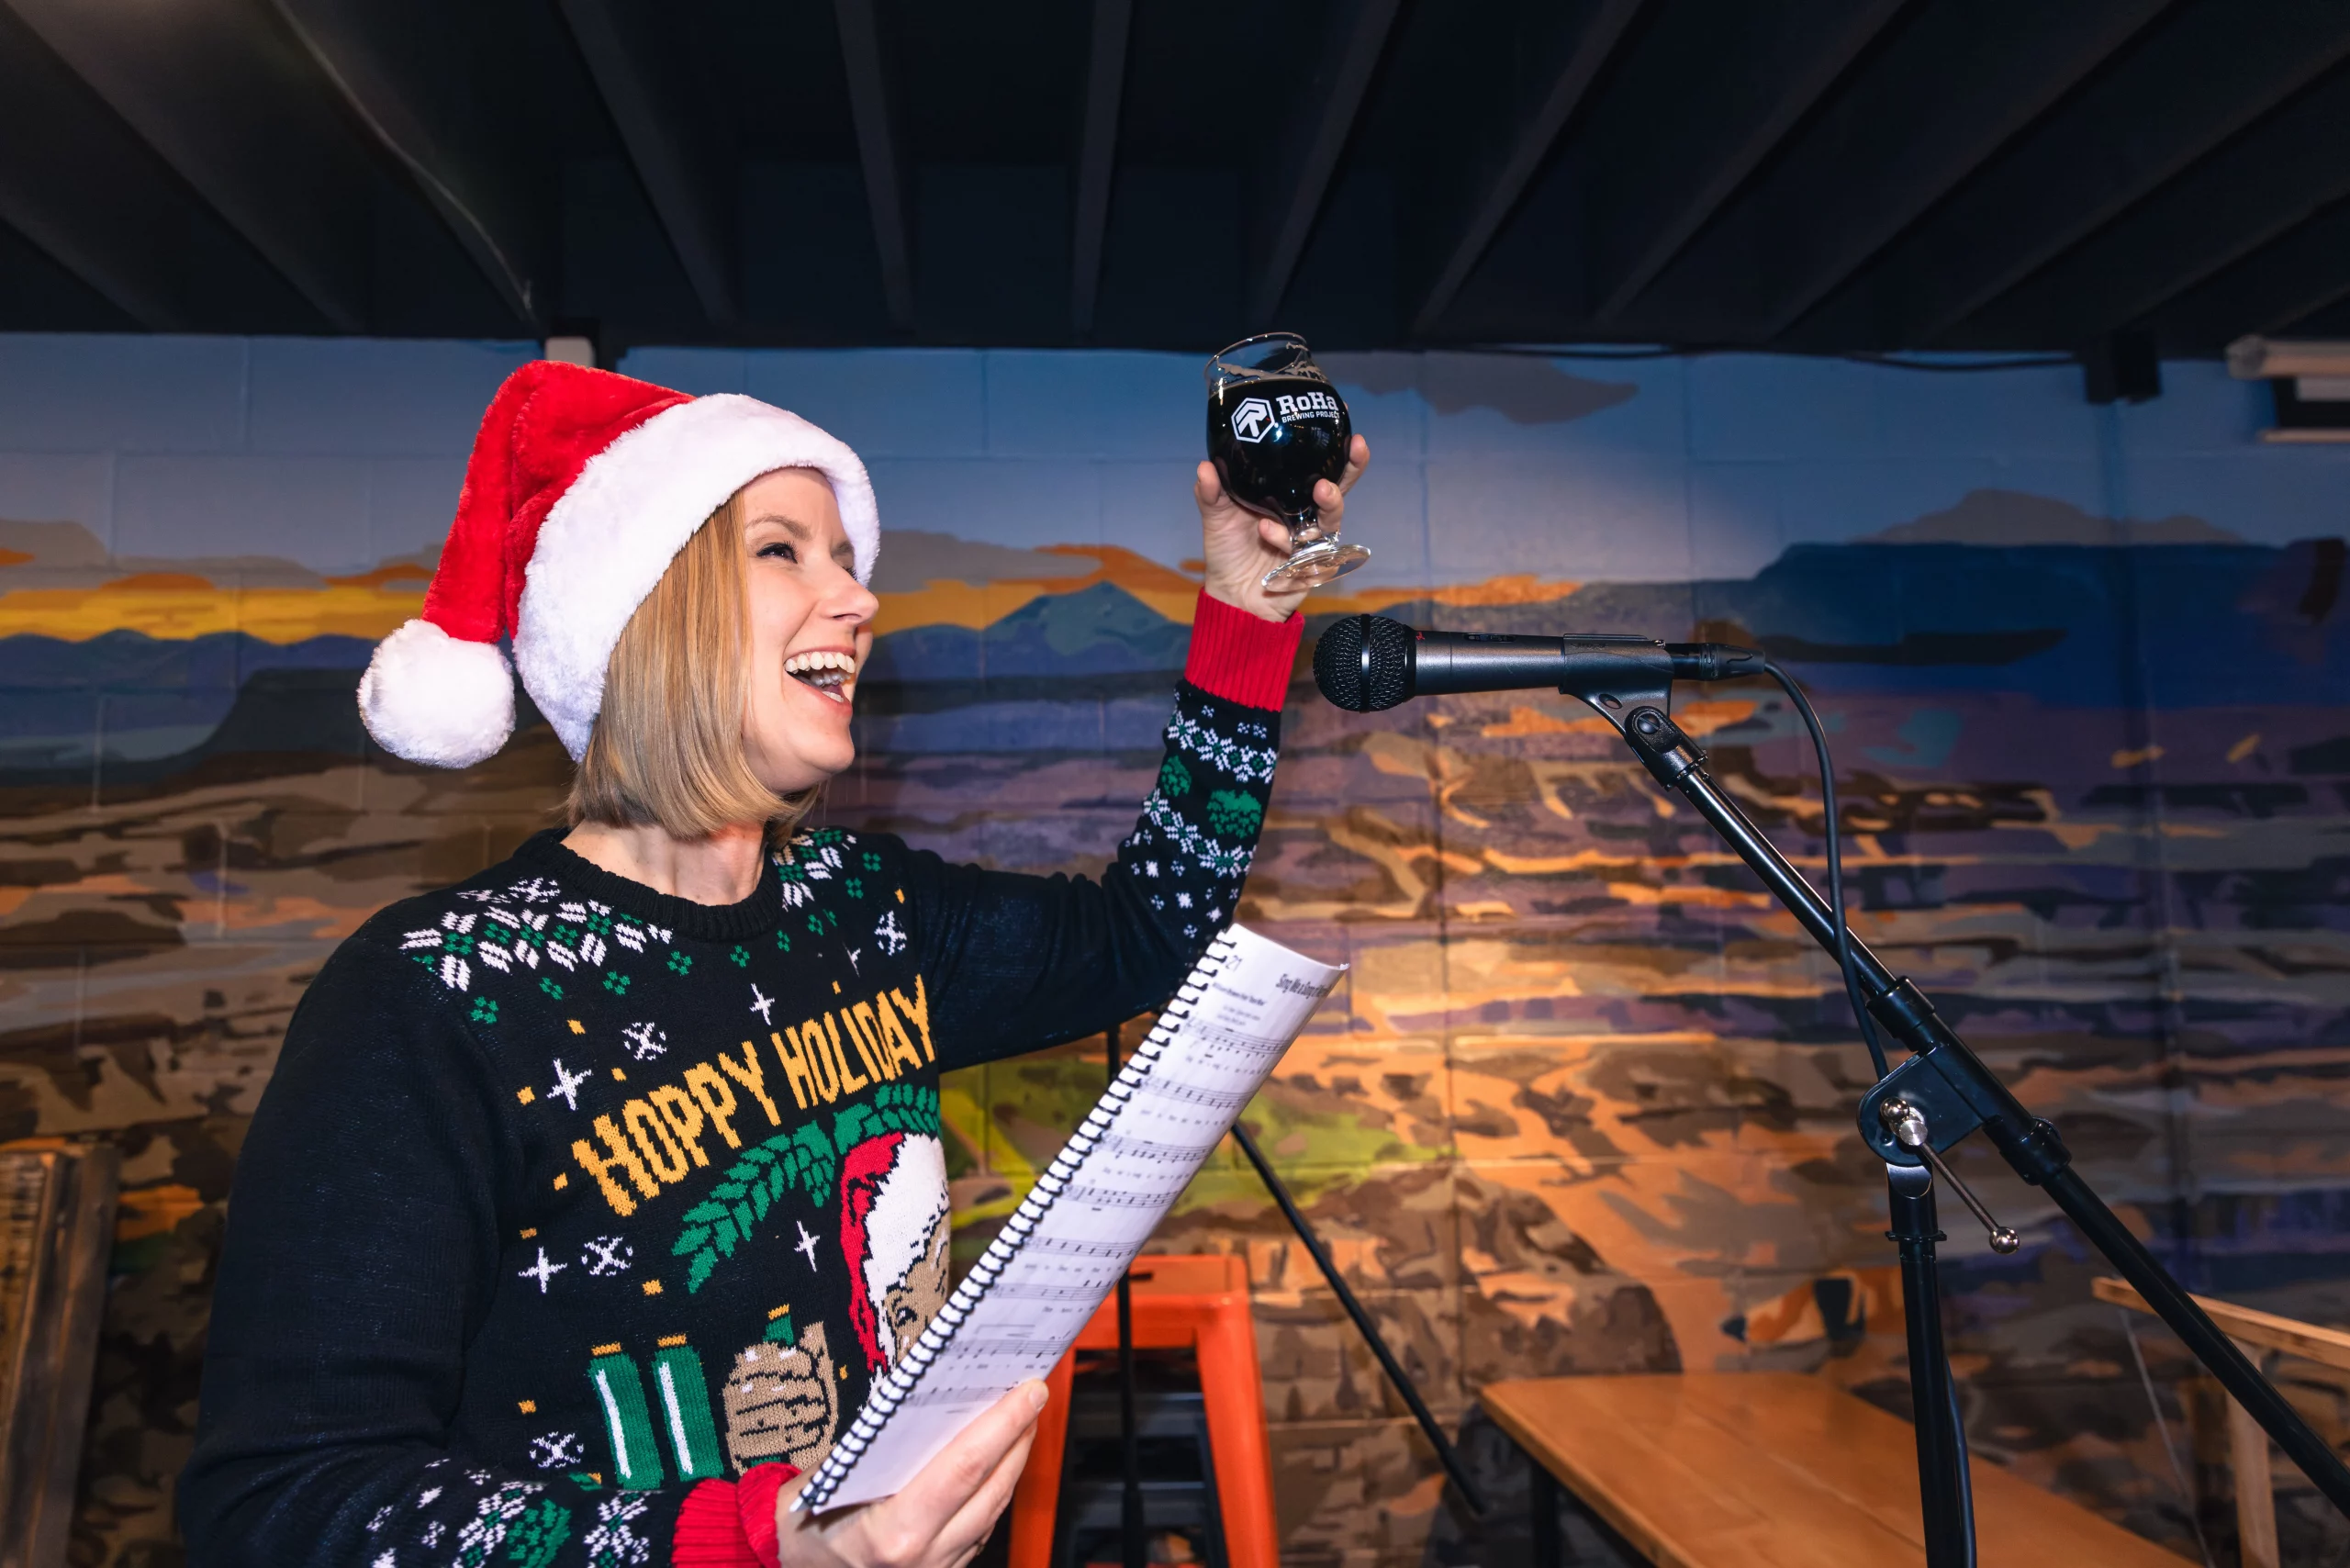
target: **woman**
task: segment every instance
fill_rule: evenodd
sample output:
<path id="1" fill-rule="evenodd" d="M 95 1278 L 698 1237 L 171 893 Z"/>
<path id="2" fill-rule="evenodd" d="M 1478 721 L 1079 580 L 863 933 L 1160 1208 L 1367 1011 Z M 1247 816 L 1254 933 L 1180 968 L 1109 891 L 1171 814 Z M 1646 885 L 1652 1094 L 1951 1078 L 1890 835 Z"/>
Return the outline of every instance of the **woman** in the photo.
<path id="1" fill-rule="evenodd" d="M 819 1519 L 789 1512 L 798 1484 L 946 1298 L 948 1219 L 936 1074 L 1091 1033 L 1160 1002 L 1234 907 L 1270 785 L 1281 698 L 1298 638 L 1295 599 L 1260 586 L 1287 540 L 1226 500 L 1207 464 L 1196 479 L 1207 570 L 1158 787 L 1099 882 L 955 868 L 888 836 L 800 828 L 822 783 L 849 765 L 856 678 L 871 645 L 878 521 L 864 468 L 845 445 L 790 415 L 741 397 L 687 398 L 609 374 L 542 362 L 510 377 L 487 411 L 424 614 L 385 640 L 361 686 L 362 711 L 379 743 L 410 760 L 462 767 L 497 751 L 512 725 L 512 680 L 498 641 L 576 762 L 568 818 L 479 877 L 380 913 L 340 947 L 308 991 L 242 1151 L 210 1329 L 196 1450 L 183 1480 L 182 1519 L 196 1564 L 882 1564 L 957 1568 L 983 1542 L 1024 1462 L 1042 1385 L 1015 1389 L 893 1499 Z M 1342 486 L 1316 496 L 1335 525 Z"/>

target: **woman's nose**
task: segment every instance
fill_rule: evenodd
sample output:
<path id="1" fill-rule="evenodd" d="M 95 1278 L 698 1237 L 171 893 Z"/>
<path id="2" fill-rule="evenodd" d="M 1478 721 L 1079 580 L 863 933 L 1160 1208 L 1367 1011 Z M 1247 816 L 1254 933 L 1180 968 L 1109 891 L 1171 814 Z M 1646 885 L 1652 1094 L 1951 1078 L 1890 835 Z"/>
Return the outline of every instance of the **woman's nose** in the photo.
<path id="1" fill-rule="evenodd" d="M 836 617 L 860 624 L 871 621 L 878 612 L 878 597 L 852 575 L 843 573 L 844 584 L 842 590 L 835 596 L 833 612 Z"/>

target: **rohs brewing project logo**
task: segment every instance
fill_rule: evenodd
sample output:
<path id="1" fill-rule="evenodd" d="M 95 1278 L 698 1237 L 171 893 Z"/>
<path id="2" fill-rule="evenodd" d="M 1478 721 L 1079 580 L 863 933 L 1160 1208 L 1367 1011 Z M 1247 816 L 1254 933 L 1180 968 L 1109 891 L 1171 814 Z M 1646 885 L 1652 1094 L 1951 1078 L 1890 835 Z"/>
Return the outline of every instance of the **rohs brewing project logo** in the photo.
<path id="1" fill-rule="evenodd" d="M 1258 443 L 1269 433 L 1275 421 L 1271 405 L 1263 398 L 1252 397 L 1244 400 L 1234 409 L 1230 421 L 1232 432 L 1236 440 L 1248 443 Z"/>

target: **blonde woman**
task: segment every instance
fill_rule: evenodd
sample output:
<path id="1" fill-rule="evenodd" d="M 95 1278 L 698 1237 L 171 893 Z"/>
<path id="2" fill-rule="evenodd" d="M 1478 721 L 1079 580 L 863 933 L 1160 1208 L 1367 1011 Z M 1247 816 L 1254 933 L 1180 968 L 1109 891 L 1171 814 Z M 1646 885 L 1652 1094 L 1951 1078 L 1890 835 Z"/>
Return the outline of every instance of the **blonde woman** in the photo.
<path id="1" fill-rule="evenodd" d="M 512 376 L 488 409 L 424 612 L 379 646 L 359 693 L 371 734 L 408 760 L 460 767 L 495 753 L 512 727 L 515 674 L 576 761 L 565 828 L 543 833 L 481 876 L 383 911 L 340 946 L 306 993 L 240 1159 L 181 1516 L 196 1564 L 959 1566 L 983 1543 L 1023 1465 L 1042 1385 L 1016 1389 L 893 1499 L 815 1520 L 789 1511 L 799 1483 L 946 1296 L 948 1221 L 938 1072 L 1080 1036 L 1158 1003 L 1235 906 L 1271 783 L 1281 700 L 1298 637 L 1295 600 L 1261 588 L 1288 540 L 1226 500 L 1206 464 L 1196 479 L 1207 570 L 1156 789 L 1099 879 L 1022 877 L 951 865 L 889 836 L 805 826 L 817 790 L 851 763 L 855 686 L 871 645 L 878 516 L 865 470 L 846 446 L 790 414 L 742 397 L 689 398 L 606 373 L 539 363 Z M 1335 525 L 1343 486 L 1316 497 Z"/>

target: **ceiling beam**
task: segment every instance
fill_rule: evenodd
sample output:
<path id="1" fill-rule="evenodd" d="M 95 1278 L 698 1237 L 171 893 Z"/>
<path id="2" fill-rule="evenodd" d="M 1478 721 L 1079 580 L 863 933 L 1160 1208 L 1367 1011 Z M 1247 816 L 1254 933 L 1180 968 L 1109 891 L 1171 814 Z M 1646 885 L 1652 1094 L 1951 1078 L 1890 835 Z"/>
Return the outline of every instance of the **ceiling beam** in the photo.
<path id="1" fill-rule="evenodd" d="M 1482 178 L 1464 171 L 1450 174 L 1468 193 L 1456 219 L 1441 227 L 1433 275 L 1413 311 L 1412 334 L 1426 337 L 1460 290 L 1528 188 L 1601 69 L 1639 12 L 1644 0 L 1595 0 L 1581 27 L 1568 28 L 1539 80 L 1542 84 L 1528 111 L 1505 138 L 1502 153 Z"/>
<path id="2" fill-rule="evenodd" d="M 84 84 L 9 12 L 0 9 L 0 219 L 139 326 L 156 331 L 195 330 L 196 322 L 185 308 L 168 236 L 173 208 L 194 205 L 176 180 Z"/>
<path id="3" fill-rule="evenodd" d="M 1091 334 L 1098 304 L 1123 89 L 1126 72 L 1133 8 L 1132 0 L 1094 0 L 1079 141 L 1072 231 L 1072 328 L 1080 340 Z"/>
<path id="4" fill-rule="evenodd" d="M 1796 6 L 1768 4 L 1676 8 L 1628 56 L 1622 77 L 1577 140 L 1587 167 L 1584 184 L 1593 316 L 1602 323 L 1617 319 L 1845 72 L 1853 60 L 1902 9 L 1903 0 L 1807 0 Z"/>
<path id="5" fill-rule="evenodd" d="M 738 320 L 739 303 L 734 263 L 734 201 L 736 162 L 732 148 L 722 146 L 693 85 L 690 63 L 678 44 L 677 28 L 638 0 L 559 0 L 559 6 L 648 199 L 709 321 L 722 328 Z"/>
<path id="6" fill-rule="evenodd" d="M 1673 322 L 1684 341 L 1769 342 L 1781 335 L 2161 11 L 2167 0 L 1930 0 L 1733 201 L 1639 301 L 1640 318 Z"/>
<path id="7" fill-rule="evenodd" d="M 495 91 L 448 92 L 431 75 L 478 67 L 474 50 L 417 47 L 418 17 L 407 6 L 387 8 L 360 0 L 271 0 L 274 6 L 353 116 L 409 175 L 418 190 L 509 310 L 533 333 L 543 330 L 551 309 L 552 207 L 539 160 L 529 157 L 517 116 L 498 114 L 497 106 L 509 100 Z"/>
<path id="8" fill-rule="evenodd" d="M 2221 272 L 2157 311 L 2153 319 L 2158 339 L 2168 353 L 2209 353 L 2245 333 L 2277 334 L 2350 297 L 2350 269 L 2343 259 L 2350 254 L 2350 200 L 2333 205 L 2257 252 Z"/>
<path id="9" fill-rule="evenodd" d="M 318 92 L 309 64 L 297 46 L 238 0 L 187 0 L 128 17 L 114 9 L 76 0 L 6 0 L 6 4 L 338 331 L 362 332 L 369 320 L 372 169 L 329 100 Z"/>
<path id="10" fill-rule="evenodd" d="M 1247 319 L 1259 327 L 1269 321 L 1287 290 L 1360 110 L 1365 95 L 1400 10 L 1400 0 L 1348 0 L 1338 8 L 1332 41 L 1296 120 L 1281 137 L 1288 159 L 1259 191 L 1256 232 L 1259 237 L 1259 252 L 1248 284 Z"/>
<path id="11" fill-rule="evenodd" d="M 835 0 L 835 10 L 864 182 L 878 254 L 887 315 L 895 330 L 911 332 L 914 319 L 906 164 L 880 41 L 877 0 Z"/>
<path id="12" fill-rule="evenodd" d="M 2084 342 L 2130 324 L 2350 195 L 2350 72 L 2338 71 L 2232 140 L 2087 241 L 1961 324 L 1956 330 L 1967 340 L 2061 342 L 2069 331 Z"/>
<path id="13" fill-rule="evenodd" d="M 2350 7 L 2326 0 L 2267 0 L 2251 27 L 2241 0 L 2188 0 L 2169 13 L 1850 282 L 1808 324 L 1830 338 L 1926 345 L 2146 196 L 2237 131 L 2350 54 Z"/>

